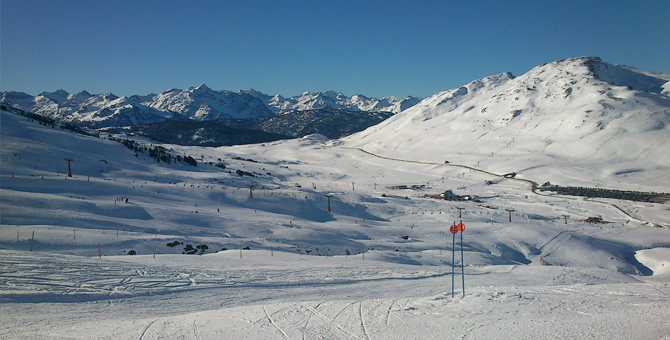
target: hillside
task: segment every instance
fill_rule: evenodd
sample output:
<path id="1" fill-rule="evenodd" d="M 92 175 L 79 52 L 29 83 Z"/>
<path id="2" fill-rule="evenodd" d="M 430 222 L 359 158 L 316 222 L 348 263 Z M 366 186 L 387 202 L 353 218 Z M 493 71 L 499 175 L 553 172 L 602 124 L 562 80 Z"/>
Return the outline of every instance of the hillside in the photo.
<path id="1" fill-rule="evenodd" d="M 629 67 L 612 65 L 595 58 L 585 57 L 554 62 L 538 66 L 518 77 L 505 73 L 480 79 L 458 88 L 433 95 L 411 108 L 378 125 L 344 139 L 343 145 L 361 148 L 380 155 L 407 154 L 412 160 L 440 162 L 448 161 L 501 173 L 517 172 L 520 176 L 534 179 L 540 183 L 565 178 L 563 185 L 589 185 L 596 182 L 623 189 L 668 191 L 670 187 L 670 110 L 670 99 L 666 90 L 670 76 L 641 71 Z"/>
<path id="2" fill-rule="evenodd" d="M 122 133 L 138 136 L 143 136 L 159 143 L 166 143 L 190 146 L 225 146 L 261 143 L 307 136 L 311 134 L 319 134 L 331 139 L 337 139 L 361 131 L 370 126 L 375 125 L 390 117 L 390 113 L 381 112 L 351 111 L 339 109 L 312 109 L 310 110 L 294 111 L 271 117 L 238 119 L 222 119 L 202 121 L 182 120 L 176 121 L 172 120 L 117 128 L 104 128 L 99 131 Z"/>

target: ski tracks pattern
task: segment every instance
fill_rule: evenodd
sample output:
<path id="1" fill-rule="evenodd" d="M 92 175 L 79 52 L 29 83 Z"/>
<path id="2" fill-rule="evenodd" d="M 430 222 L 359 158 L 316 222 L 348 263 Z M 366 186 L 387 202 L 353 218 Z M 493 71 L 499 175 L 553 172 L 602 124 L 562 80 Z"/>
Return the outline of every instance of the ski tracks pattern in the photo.
<path id="1" fill-rule="evenodd" d="M 304 326 L 302 330 L 302 339 L 305 340 L 305 337 L 308 326 L 311 319 L 314 314 L 313 313 L 309 313 L 306 321 Z M 320 302 L 315 306 L 312 308 L 315 310 L 324 302 Z M 307 309 L 307 306 L 304 307 Z"/>
<path id="2" fill-rule="evenodd" d="M 305 306 L 308 310 L 321 319 L 327 323 L 327 324 L 332 326 L 344 333 L 351 339 L 354 339 L 363 340 L 355 334 L 345 328 L 341 326 L 335 322 L 335 318 L 332 320 L 329 319 L 324 315 L 319 312 L 313 308 L 309 306 Z M 345 307 L 343 310 L 356 303 L 354 302 Z M 337 315 L 341 314 L 341 310 Z"/>
<path id="3" fill-rule="evenodd" d="M 284 339 L 289 340 L 291 340 L 290 339 L 283 329 L 278 326 L 268 313 L 266 309 L 265 305 L 263 305 L 263 310 L 267 318 L 272 325 L 283 335 Z"/>

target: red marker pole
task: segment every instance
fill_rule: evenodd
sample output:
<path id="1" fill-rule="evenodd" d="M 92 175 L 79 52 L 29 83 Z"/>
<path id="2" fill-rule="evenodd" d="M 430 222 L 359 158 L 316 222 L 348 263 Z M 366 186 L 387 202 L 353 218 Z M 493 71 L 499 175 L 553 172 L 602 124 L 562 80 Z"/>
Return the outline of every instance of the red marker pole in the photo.
<path id="1" fill-rule="evenodd" d="M 454 224 L 450 227 L 450 231 L 452 234 L 452 298 L 454 297 L 455 281 L 455 234 L 458 232 L 457 227 L 454 220 Z"/>
<path id="2" fill-rule="evenodd" d="M 453 238 L 452 241 L 452 299 L 454 296 L 454 292 L 455 268 L 455 233 L 452 233 Z"/>

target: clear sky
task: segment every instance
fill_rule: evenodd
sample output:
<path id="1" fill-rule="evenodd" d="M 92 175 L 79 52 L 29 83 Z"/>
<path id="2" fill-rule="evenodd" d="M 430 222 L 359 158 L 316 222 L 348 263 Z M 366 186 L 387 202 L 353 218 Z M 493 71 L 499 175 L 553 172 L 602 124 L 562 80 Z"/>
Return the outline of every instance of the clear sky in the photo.
<path id="1" fill-rule="evenodd" d="M 670 73 L 670 1 L 393 1 L 337 0 L 279 1 L 275 0 L 197 1 L 88 0 L 62 1 L 1 0 L 1 30 L 0 91 L 22 91 L 33 95 L 62 88 L 69 92 L 113 93 L 119 95 L 159 93 L 170 88 L 185 88 L 203 83 L 216 90 L 255 89 L 270 95 L 278 93 L 286 97 L 302 93 L 333 90 L 349 95 L 360 93 L 369 96 L 426 96 L 462 85 L 472 80 L 507 71 L 519 75 L 542 63 L 578 56 L 600 56 L 604 61 L 629 65 L 645 70 Z"/>

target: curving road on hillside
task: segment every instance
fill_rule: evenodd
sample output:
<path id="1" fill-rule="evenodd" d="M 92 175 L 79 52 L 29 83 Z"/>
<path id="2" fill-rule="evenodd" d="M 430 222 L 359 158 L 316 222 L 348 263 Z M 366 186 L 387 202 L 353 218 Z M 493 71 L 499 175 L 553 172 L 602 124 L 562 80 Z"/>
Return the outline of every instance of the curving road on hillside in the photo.
<path id="1" fill-rule="evenodd" d="M 509 178 L 502 175 L 465 165 L 449 163 L 440 163 L 420 161 L 415 161 L 388 157 L 375 154 L 360 148 L 355 148 L 339 146 L 334 147 L 338 148 L 358 151 L 373 157 L 394 161 L 409 163 L 429 165 L 444 166 L 454 167 L 466 169 L 494 177 L 503 178 L 514 181 L 522 182 L 529 185 L 531 192 L 537 195 L 555 198 L 559 198 L 580 201 L 586 200 L 592 202 L 603 204 L 614 208 L 630 219 L 660 227 L 670 228 L 670 226 L 668 226 L 638 218 L 633 216 L 620 207 L 613 203 L 591 199 L 582 199 L 557 195 L 551 195 L 542 193 L 538 191 L 539 187 L 538 183 L 532 180 L 517 178 Z"/>

